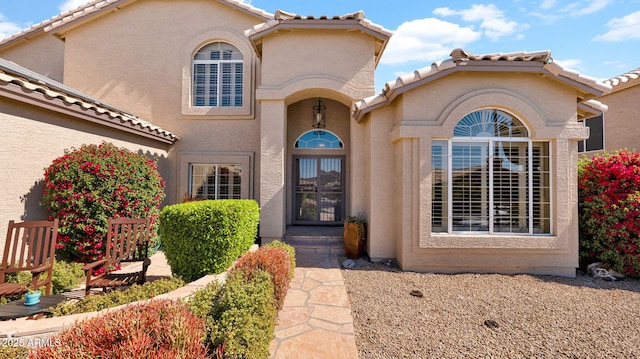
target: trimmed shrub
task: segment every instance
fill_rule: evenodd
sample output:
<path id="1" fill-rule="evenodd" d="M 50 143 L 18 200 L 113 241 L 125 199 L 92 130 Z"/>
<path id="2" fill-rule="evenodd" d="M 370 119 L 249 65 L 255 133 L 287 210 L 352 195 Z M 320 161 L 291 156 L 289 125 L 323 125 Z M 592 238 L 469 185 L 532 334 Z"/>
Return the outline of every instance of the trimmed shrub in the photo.
<path id="1" fill-rule="evenodd" d="M 255 240 L 259 218 L 259 210 L 257 202 L 253 200 L 207 200 L 178 204 L 164 207 L 160 215 L 160 234 L 162 239 L 164 252 L 173 273 L 188 282 L 209 274 L 217 274 L 226 270 L 237 258 L 248 250 Z"/>
<path id="2" fill-rule="evenodd" d="M 285 250 L 289 256 L 290 258 L 290 268 L 291 266 L 290 275 L 291 279 L 292 279 L 295 273 L 296 264 L 295 248 L 292 246 L 278 240 L 275 240 L 265 245 L 265 247 L 270 247 L 281 248 Z"/>
<path id="3" fill-rule="evenodd" d="M 278 311 L 282 308 L 289 286 L 291 278 L 291 260 L 288 253 L 282 248 L 263 246 L 258 251 L 247 253 L 238 259 L 231 272 L 241 272 L 244 276 L 250 280 L 258 271 L 266 271 L 271 277 L 273 283 L 274 295 Z"/>
<path id="4" fill-rule="evenodd" d="M 85 280 L 85 274 L 81 263 L 61 261 L 59 260 L 54 262 L 52 278 L 52 294 L 58 294 L 72 290 Z"/>
<path id="5" fill-rule="evenodd" d="M 13 359 L 28 358 L 29 351 L 26 347 L 22 347 L 5 345 L 0 345 L 0 359 Z"/>
<path id="6" fill-rule="evenodd" d="M 41 203 L 50 213 L 49 219 L 59 218 L 57 253 L 67 259 L 85 263 L 101 259 L 104 254 L 108 217 L 150 217 L 153 223 L 157 222 L 159 207 L 164 197 L 165 184 L 157 170 L 156 161 L 103 141 L 102 145 L 84 145 L 77 149 L 66 150 L 64 155 L 54 160 L 50 166 L 45 169 L 43 198 Z M 155 227 L 152 233 L 155 238 Z"/>
<path id="7" fill-rule="evenodd" d="M 78 302 L 63 302 L 48 311 L 54 316 L 61 316 L 96 311 L 142 300 L 149 299 L 162 294 L 167 293 L 184 286 L 185 282 L 178 278 L 170 278 L 168 279 L 161 279 L 154 281 L 145 283 L 141 285 L 135 284 L 124 290 L 114 290 L 104 294 L 87 296 Z"/>
<path id="8" fill-rule="evenodd" d="M 632 277 L 640 277 L 640 153 L 625 151 L 608 154 L 600 154 L 589 160 L 585 158 L 580 161 L 579 168 L 580 254 L 582 267 L 594 262 L 603 261 L 616 271 Z"/>
<path id="9" fill-rule="evenodd" d="M 82 322 L 55 336 L 52 341 L 61 343 L 57 345 L 40 347 L 31 354 L 31 358 L 168 358 L 206 358 L 207 349 L 202 341 L 205 336 L 205 322 L 193 314 L 180 302 L 168 300 L 154 300 L 144 304 L 134 305 Z"/>
<path id="10" fill-rule="evenodd" d="M 190 298 L 188 305 L 191 311 L 198 316 L 204 319 L 207 325 L 207 343 L 212 350 L 219 355 L 223 353 L 225 358 L 248 358 L 257 359 L 270 357 L 269 348 L 275 328 L 276 309 L 272 281 L 268 273 L 257 270 L 250 280 L 240 272 L 230 273 L 224 286 L 214 283 L 209 284 L 203 289 L 198 291 Z"/>

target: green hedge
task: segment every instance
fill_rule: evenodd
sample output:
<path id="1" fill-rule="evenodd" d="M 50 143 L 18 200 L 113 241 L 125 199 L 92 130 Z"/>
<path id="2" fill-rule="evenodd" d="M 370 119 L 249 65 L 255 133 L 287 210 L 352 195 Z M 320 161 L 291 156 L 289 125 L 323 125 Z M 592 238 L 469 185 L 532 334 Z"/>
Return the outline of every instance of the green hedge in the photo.
<path id="1" fill-rule="evenodd" d="M 255 241 L 259 219 L 259 208 L 257 202 L 253 200 L 207 200 L 178 204 L 164 207 L 160 214 L 160 234 L 165 255 L 173 273 L 188 282 L 209 274 L 217 274 L 224 271 L 241 255 L 246 252 Z"/>
<path id="2" fill-rule="evenodd" d="M 212 282 L 203 289 L 196 292 L 189 300 L 188 305 L 190 310 L 197 316 L 204 319 L 207 327 L 207 337 L 206 342 L 217 357 L 230 358 L 248 358 L 257 359 L 269 357 L 269 348 L 275 328 L 276 318 L 276 306 L 272 279 L 267 272 L 257 269 L 251 279 L 246 278 L 241 272 L 237 271 L 230 274 L 224 286 L 220 285 L 216 282 Z"/>

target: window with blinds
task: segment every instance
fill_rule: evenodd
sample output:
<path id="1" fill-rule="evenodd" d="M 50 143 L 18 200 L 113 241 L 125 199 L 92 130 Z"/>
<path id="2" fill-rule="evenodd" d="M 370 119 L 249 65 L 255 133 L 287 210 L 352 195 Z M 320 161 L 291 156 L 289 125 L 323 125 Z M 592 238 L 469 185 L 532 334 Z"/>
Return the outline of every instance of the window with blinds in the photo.
<path id="1" fill-rule="evenodd" d="M 244 58 L 241 52 L 236 48 L 229 44 L 221 42 L 217 42 L 205 46 L 198 51 L 194 57 L 193 66 L 193 87 L 192 92 L 193 106 L 224 107 L 239 107 L 243 105 L 243 86 Z"/>
<path id="2" fill-rule="evenodd" d="M 551 207 L 550 164 L 549 143 L 529 140 L 527 128 L 517 119 L 504 111 L 484 109 L 466 115 L 454 129 L 454 137 L 449 140 L 433 140 L 432 145 L 432 172 L 433 176 L 432 199 L 432 233 L 451 233 L 462 232 L 485 233 L 551 234 Z"/>
<path id="3" fill-rule="evenodd" d="M 205 199 L 241 199 L 241 166 L 238 164 L 191 164 L 189 176 L 189 192 L 188 194 L 190 198 Z"/>

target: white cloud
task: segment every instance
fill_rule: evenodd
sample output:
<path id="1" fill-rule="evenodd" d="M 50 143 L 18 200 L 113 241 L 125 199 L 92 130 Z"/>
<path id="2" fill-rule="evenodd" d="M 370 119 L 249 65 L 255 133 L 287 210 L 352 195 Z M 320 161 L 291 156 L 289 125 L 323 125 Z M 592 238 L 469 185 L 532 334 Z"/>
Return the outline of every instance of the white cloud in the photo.
<path id="1" fill-rule="evenodd" d="M 436 61 L 448 57 L 452 49 L 459 47 L 463 47 L 477 40 L 481 37 L 481 33 L 473 30 L 471 27 L 462 27 L 456 24 L 433 18 L 425 18 L 402 23 L 395 32 L 390 41 L 381 60 L 381 63 L 388 64 L 398 64 L 413 61 Z"/>
<path id="2" fill-rule="evenodd" d="M 15 34 L 21 31 L 22 27 L 12 22 L 6 20 L 8 19 L 4 16 L 5 15 L 0 14 L 0 40 Z"/>
<path id="3" fill-rule="evenodd" d="M 640 39 L 640 10 L 620 18 L 615 18 L 609 21 L 606 25 L 609 29 L 606 33 L 596 36 L 593 40 L 608 41 L 613 42 L 634 39 Z"/>
<path id="4" fill-rule="evenodd" d="M 59 7 L 60 12 L 64 12 L 75 9 L 79 7 L 92 1 L 93 0 L 65 0 Z"/>
<path id="5" fill-rule="evenodd" d="M 540 6 L 540 8 L 545 9 L 549 9 L 555 6 L 555 5 L 557 1 L 555 0 L 543 0 Z"/>
<path id="6" fill-rule="evenodd" d="M 503 11 L 492 4 L 486 5 L 481 5 L 473 4 L 470 8 L 462 10 L 453 10 L 449 8 L 438 8 L 434 10 L 434 14 L 444 16 L 452 16 L 454 15 L 461 16 L 464 21 L 471 22 L 481 21 L 480 27 L 486 36 L 493 40 L 498 40 L 502 37 L 516 33 L 519 29 L 529 27 L 525 25 L 520 25 L 516 22 L 507 19 Z"/>
<path id="7" fill-rule="evenodd" d="M 582 60 L 578 59 L 570 59 L 560 60 L 554 59 L 554 63 L 555 62 L 565 68 L 572 69 L 579 69 L 582 64 Z"/>
<path id="8" fill-rule="evenodd" d="M 594 13 L 599 11 L 603 9 L 613 2 L 613 0 L 593 0 L 585 6 L 579 9 L 579 10 L 574 14 L 579 16 L 582 15 L 586 15 Z"/>

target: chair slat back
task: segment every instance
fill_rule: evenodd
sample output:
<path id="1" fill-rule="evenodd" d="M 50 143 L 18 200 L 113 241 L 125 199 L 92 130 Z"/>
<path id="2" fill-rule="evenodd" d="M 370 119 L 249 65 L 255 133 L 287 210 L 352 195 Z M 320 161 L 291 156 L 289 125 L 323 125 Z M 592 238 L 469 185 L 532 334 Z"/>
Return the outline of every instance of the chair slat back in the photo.
<path id="1" fill-rule="evenodd" d="M 108 218 L 107 246 L 106 256 L 113 263 L 141 260 L 147 257 L 148 251 L 148 245 L 150 234 L 150 223 L 148 219 L 142 218 Z"/>
<path id="2" fill-rule="evenodd" d="M 44 265 L 53 263 L 55 254 L 58 226 L 58 218 L 53 221 L 42 221 L 14 222 L 12 219 L 9 224 L 2 261 L 2 266 L 5 272 L 14 272 L 27 271 Z"/>

